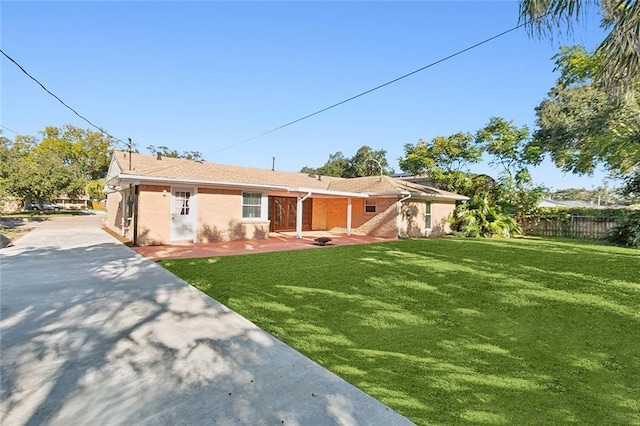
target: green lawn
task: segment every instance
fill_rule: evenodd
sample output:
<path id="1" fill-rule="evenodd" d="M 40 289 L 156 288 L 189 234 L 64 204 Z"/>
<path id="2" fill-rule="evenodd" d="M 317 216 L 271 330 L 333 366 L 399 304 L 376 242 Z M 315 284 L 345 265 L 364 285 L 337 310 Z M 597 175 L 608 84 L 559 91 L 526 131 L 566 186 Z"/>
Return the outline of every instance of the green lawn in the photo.
<path id="1" fill-rule="evenodd" d="M 640 424 L 640 251 L 572 241 L 521 239 L 430 239 L 227 257 L 162 262 L 168 269 L 321 364 L 419 424 L 592 424 L 597 425 Z"/>

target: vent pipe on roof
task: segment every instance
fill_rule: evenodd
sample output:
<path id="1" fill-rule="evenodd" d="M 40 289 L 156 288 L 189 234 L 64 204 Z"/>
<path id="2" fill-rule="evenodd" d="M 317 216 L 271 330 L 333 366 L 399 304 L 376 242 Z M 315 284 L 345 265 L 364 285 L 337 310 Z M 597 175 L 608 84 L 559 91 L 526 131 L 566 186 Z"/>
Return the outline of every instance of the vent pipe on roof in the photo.
<path id="1" fill-rule="evenodd" d="M 272 171 L 275 171 L 275 163 L 276 157 L 272 157 Z"/>
<path id="2" fill-rule="evenodd" d="M 128 138 L 128 143 L 129 161 L 129 171 L 131 171 L 132 167 L 131 161 L 132 151 L 132 142 L 131 138 Z"/>

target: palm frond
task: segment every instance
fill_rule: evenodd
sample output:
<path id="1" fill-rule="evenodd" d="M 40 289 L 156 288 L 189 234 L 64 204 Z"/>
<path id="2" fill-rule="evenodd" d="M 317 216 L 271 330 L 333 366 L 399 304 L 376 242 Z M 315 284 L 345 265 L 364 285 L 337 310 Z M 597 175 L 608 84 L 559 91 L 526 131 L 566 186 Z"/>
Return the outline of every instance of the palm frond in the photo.
<path id="1" fill-rule="evenodd" d="M 527 23 L 526 27 L 532 36 L 551 38 L 557 33 L 561 34 L 563 30 L 571 32 L 574 24 L 587 15 L 587 11 L 592 7 L 599 7 L 603 17 L 601 26 L 610 31 L 598 48 L 598 53 L 602 54 L 603 65 L 596 79 L 601 83 L 612 93 L 619 97 L 632 95 L 633 88 L 640 80 L 640 5 L 637 0 L 521 0 L 519 8 L 519 21 Z"/>

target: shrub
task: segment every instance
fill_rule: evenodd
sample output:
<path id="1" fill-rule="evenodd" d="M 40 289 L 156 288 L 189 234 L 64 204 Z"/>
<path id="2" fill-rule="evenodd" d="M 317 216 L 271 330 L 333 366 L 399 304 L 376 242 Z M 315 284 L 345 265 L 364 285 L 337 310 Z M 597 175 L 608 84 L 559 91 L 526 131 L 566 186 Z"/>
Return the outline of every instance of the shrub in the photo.
<path id="1" fill-rule="evenodd" d="M 468 203 L 458 206 L 451 220 L 452 230 L 455 232 L 460 232 L 466 236 L 471 237 L 510 237 L 521 234 L 521 229 L 515 218 L 502 212 L 498 206 L 491 204 L 486 196 L 482 197 L 473 197 Z"/>
<path id="2" fill-rule="evenodd" d="M 635 212 L 619 219 L 616 224 L 607 234 L 604 239 L 610 243 L 621 246 L 632 247 L 640 247 L 640 212 Z"/>

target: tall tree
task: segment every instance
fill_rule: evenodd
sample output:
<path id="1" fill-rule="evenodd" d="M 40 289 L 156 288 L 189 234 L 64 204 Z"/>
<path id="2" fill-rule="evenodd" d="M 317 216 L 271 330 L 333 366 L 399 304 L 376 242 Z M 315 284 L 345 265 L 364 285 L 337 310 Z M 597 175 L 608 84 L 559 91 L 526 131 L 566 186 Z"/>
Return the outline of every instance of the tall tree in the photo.
<path id="1" fill-rule="evenodd" d="M 301 172 L 311 174 L 316 174 L 320 175 L 337 177 L 341 177 L 349 165 L 349 160 L 344 156 L 342 152 L 339 151 L 329 155 L 329 159 L 325 163 L 324 165 L 317 168 L 314 168 L 306 166 L 301 169 Z"/>
<path id="2" fill-rule="evenodd" d="M 39 132 L 42 138 L 36 150 L 51 150 L 57 152 L 64 164 L 74 164 L 88 180 L 104 178 L 108 170 L 115 143 L 114 139 L 100 132 L 79 128 L 68 124 L 61 127 L 47 126 L 43 131 Z"/>
<path id="3" fill-rule="evenodd" d="M 535 208 L 544 193 L 545 188 L 534 183 L 527 166 L 540 163 L 540 147 L 530 144 L 530 132 L 527 126 L 517 127 L 511 122 L 499 117 L 492 117 L 487 125 L 476 133 L 476 142 L 490 158 L 489 164 L 500 169 L 499 181 L 501 194 L 497 197 L 505 210 L 525 213 Z"/>
<path id="4" fill-rule="evenodd" d="M 40 149 L 36 139 L 29 136 L 17 136 L 8 152 L 8 160 L 2 168 L 2 185 L 7 192 L 21 198 L 26 202 L 35 201 L 41 204 L 55 198 L 61 194 L 65 193 L 72 196 L 82 194 L 86 180 L 80 167 L 75 163 L 65 163 L 63 155 L 51 149 Z"/>
<path id="5" fill-rule="evenodd" d="M 3 139 L 0 149 L 0 185 L 5 192 L 21 198 L 26 202 L 36 201 L 40 203 L 51 200 L 63 194 L 75 196 L 84 194 L 87 183 L 105 177 L 113 148 L 113 139 L 101 133 L 66 125 L 62 127 L 47 126 L 40 134 L 42 139 L 26 135 L 17 135 L 10 143 Z"/>
<path id="6" fill-rule="evenodd" d="M 357 177 L 383 175 L 391 174 L 392 170 L 389 167 L 386 157 L 386 150 L 379 150 L 375 151 L 370 147 L 365 145 L 358 149 L 355 155 L 349 159 L 347 168 L 343 173 L 342 177 Z"/>
<path id="7" fill-rule="evenodd" d="M 331 154 L 323 166 L 316 168 L 306 166 L 301 169 L 301 173 L 309 173 L 329 176 L 349 178 L 367 176 L 373 176 L 383 174 L 387 175 L 394 172 L 388 165 L 385 150 L 374 150 L 370 147 L 365 145 L 360 148 L 352 158 L 346 158 L 342 152 L 338 152 Z"/>
<path id="8" fill-rule="evenodd" d="M 520 18 L 529 22 L 528 26 L 532 34 L 544 36 L 551 35 L 564 27 L 569 28 L 583 16 L 589 7 L 598 7 L 602 16 L 601 27 L 609 32 L 597 49 L 602 58 L 603 66 L 598 70 L 597 79 L 610 89 L 622 89 L 626 93 L 635 86 L 640 78 L 640 4 L 636 0 L 520 0 Z"/>
<path id="9" fill-rule="evenodd" d="M 460 132 L 447 137 L 438 136 L 427 142 L 421 139 L 415 144 L 404 144 L 405 157 L 399 159 L 400 168 L 404 171 L 415 175 L 428 174 L 431 179 L 444 189 L 463 193 L 464 189 L 473 186 L 469 175 L 469 166 L 480 161 L 482 156 L 482 150 L 474 144 L 474 137 L 469 133 Z"/>
<path id="10" fill-rule="evenodd" d="M 546 97 L 536 109 L 538 127 L 534 134 L 531 146 L 540 149 L 542 153 L 549 153 L 556 165 L 565 171 L 580 174 L 591 174 L 598 165 L 602 165 L 614 175 L 626 176 L 640 173 L 640 84 L 633 89 L 633 96 L 618 100 L 614 100 L 606 88 L 593 79 L 603 65 L 602 56 L 596 52 L 586 52 L 583 46 L 563 47 L 555 57 L 557 69 L 561 71 L 559 79 Z"/>

